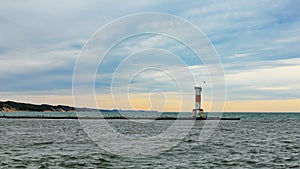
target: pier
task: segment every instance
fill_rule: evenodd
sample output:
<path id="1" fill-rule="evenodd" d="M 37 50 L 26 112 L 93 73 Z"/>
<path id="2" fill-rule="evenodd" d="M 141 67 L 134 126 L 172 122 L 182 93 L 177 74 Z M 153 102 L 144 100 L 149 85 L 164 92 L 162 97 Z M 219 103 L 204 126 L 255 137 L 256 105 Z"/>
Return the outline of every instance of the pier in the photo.
<path id="1" fill-rule="evenodd" d="M 125 117 L 121 116 L 111 117 L 86 117 L 68 116 L 0 116 L 0 118 L 9 119 L 80 119 L 95 120 L 99 119 L 99 120 L 103 119 L 104 120 L 115 120 L 113 119 L 122 120 L 122 119 L 125 120 L 240 120 L 240 118 L 231 118 L 213 117 L 208 117 L 204 118 L 198 117 Z"/>

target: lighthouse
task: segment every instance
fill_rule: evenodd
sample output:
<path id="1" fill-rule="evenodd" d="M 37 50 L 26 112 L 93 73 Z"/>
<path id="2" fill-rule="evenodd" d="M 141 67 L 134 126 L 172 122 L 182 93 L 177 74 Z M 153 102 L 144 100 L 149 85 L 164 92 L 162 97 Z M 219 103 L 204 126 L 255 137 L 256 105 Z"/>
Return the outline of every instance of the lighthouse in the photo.
<path id="1" fill-rule="evenodd" d="M 193 110 L 193 118 L 196 118 L 199 111 L 200 117 L 200 118 L 204 118 L 203 108 L 202 110 L 201 107 L 201 97 L 202 87 L 199 86 L 195 86 L 195 108 Z"/>

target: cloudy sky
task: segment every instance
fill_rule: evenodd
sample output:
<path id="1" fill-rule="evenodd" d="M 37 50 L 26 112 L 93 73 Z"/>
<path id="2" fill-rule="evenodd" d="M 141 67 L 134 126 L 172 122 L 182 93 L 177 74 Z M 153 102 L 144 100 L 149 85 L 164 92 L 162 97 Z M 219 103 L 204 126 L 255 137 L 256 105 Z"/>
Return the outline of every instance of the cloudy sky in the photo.
<path id="1" fill-rule="evenodd" d="M 84 1 L 43 1 L 31 0 L 21 1 L 1 0 L 0 8 L 0 100 L 10 100 L 37 103 L 64 104 L 73 105 L 72 88 L 73 71 L 78 57 L 83 46 L 96 31 L 112 21 L 124 16 L 144 12 L 160 12 L 177 16 L 196 26 L 207 37 L 218 54 L 223 68 L 226 86 L 226 92 L 225 111 L 300 111 L 300 35 L 300 1 L 295 1 L 202 1 L 132 1 L 128 0 L 117 2 L 92 0 Z M 116 108 L 109 93 L 113 84 L 116 94 L 121 103 L 117 103 L 117 108 L 130 109 L 122 99 L 129 99 L 133 108 L 142 109 L 148 109 L 149 105 L 157 109 L 169 111 L 174 111 L 180 99 L 186 99 L 190 104 L 184 106 L 183 111 L 189 111 L 193 106 L 193 85 L 198 84 L 204 87 L 204 108 L 209 109 L 211 99 L 210 95 L 212 82 L 203 62 L 199 61 L 190 50 L 174 40 L 164 36 L 146 34 L 126 39 L 116 45 L 107 55 L 99 67 L 95 76 L 96 96 L 101 107 L 106 108 Z M 140 28 L 139 21 L 135 24 L 120 26 L 116 32 L 126 29 L 134 30 Z M 108 35 L 107 41 L 101 41 L 96 45 L 101 47 L 111 43 L 113 39 Z M 187 77 L 185 71 L 193 74 L 196 82 L 187 83 L 191 77 Z M 179 97 L 182 91 L 192 97 L 184 98 Z M 178 87 L 171 75 L 176 75 L 176 79 L 182 86 Z M 79 105 L 90 107 L 89 102 Z M 169 71 L 162 71 L 156 67 L 163 68 Z M 166 97 L 165 93 L 169 95 L 167 100 L 161 99 Z M 142 70 L 143 66 L 150 69 Z M 86 59 L 86 63 L 92 60 Z M 162 107 L 161 103 L 167 104 Z"/>

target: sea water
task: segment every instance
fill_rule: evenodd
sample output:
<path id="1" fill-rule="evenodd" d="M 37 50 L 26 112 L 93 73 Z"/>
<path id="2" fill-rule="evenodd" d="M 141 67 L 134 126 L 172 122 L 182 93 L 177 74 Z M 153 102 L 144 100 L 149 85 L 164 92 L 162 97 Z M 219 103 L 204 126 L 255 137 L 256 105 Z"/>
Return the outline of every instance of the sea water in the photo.
<path id="1" fill-rule="evenodd" d="M 169 140 L 178 142 L 177 145 L 157 155 L 140 158 L 131 158 L 118 155 L 105 150 L 92 141 L 92 139 L 86 134 L 79 121 L 75 119 L 56 120 L 38 119 L 10 119 L 0 118 L 0 168 L 110 168 L 223 168 L 300 168 L 300 113 L 223 113 L 221 117 L 240 117 L 241 121 L 221 121 L 208 139 L 203 142 L 199 141 L 199 134 L 202 129 L 204 121 L 196 121 L 191 130 L 188 132 L 186 137 L 180 140 Z M 139 135 L 142 137 L 149 135 L 154 135 L 166 129 L 173 121 L 158 121 L 150 123 L 147 125 L 136 125 L 133 128 L 133 123 L 127 120 L 109 120 L 109 124 L 119 132 L 129 134 Z M 28 115 L 51 116 L 76 116 L 76 113 L 60 112 L 22 112 L 24 113 L 1 112 L 0 116 L 6 115 L 19 115 L 24 116 Z M 149 114 L 135 112 L 127 115 L 135 116 L 148 115 Z M 177 116 L 178 113 L 168 113 L 159 115 L 172 116 Z M 89 115 L 99 115 L 91 113 Z"/>

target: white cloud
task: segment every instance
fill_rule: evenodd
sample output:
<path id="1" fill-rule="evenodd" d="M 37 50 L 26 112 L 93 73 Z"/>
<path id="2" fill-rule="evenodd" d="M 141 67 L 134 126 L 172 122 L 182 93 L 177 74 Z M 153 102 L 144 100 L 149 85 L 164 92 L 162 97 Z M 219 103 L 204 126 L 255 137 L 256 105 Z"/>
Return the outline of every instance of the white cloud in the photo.
<path id="1" fill-rule="evenodd" d="M 1 59 L 0 66 L 0 72 L 1 78 L 8 76 L 21 75 L 34 74 L 40 72 L 45 72 L 50 70 L 54 70 L 58 68 L 67 68 L 67 69 L 71 66 L 73 67 L 76 58 L 79 52 L 79 49 L 73 50 L 75 49 L 69 50 L 58 50 L 48 51 L 44 52 L 37 49 L 31 49 L 22 51 L 14 52 L 8 52 L 1 56 L 0 61 Z"/>
<path id="2" fill-rule="evenodd" d="M 290 99 L 295 97 L 299 99 L 300 95 L 299 91 L 300 89 L 299 85 L 295 85 L 300 81 L 300 74 L 298 70 L 300 69 L 300 64 L 297 65 L 289 66 L 272 67 L 257 69 L 249 71 L 243 71 L 239 73 L 230 75 L 226 75 L 226 82 L 229 87 L 228 90 L 227 95 L 230 100 L 241 99 L 247 99 L 250 97 L 257 99 L 276 99 L 288 98 Z M 297 62 L 299 63 L 299 58 Z"/>
<path id="3" fill-rule="evenodd" d="M 256 89 L 261 90 L 272 90 L 270 91 L 275 90 L 279 90 L 280 91 L 285 90 L 289 90 L 292 88 L 285 86 L 280 86 L 278 87 L 274 86 L 272 87 L 260 87 Z"/>
<path id="4" fill-rule="evenodd" d="M 280 39 L 273 41 L 276 43 L 286 43 L 299 42 L 300 40 L 300 38 L 298 37 L 290 37 L 288 38 Z"/>

